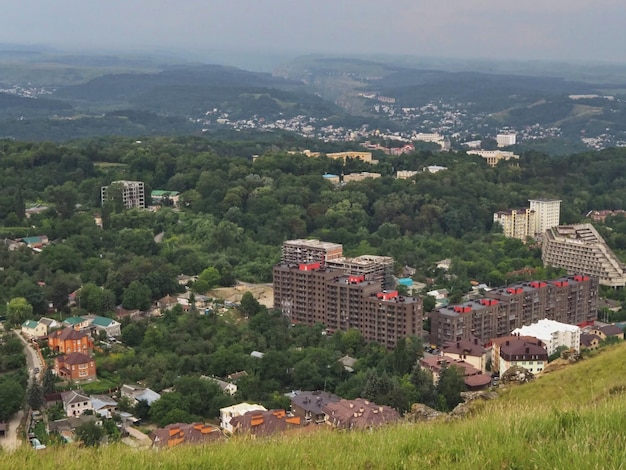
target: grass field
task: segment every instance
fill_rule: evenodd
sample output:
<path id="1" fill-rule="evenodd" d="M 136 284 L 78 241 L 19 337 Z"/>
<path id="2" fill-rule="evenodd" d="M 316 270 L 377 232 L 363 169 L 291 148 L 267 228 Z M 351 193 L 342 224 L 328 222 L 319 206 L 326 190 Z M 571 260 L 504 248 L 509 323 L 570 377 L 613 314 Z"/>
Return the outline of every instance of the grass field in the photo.
<path id="1" fill-rule="evenodd" d="M 497 400 L 475 403 L 468 418 L 424 423 L 406 423 L 373 431 L 353 432 L 334 432 L 328 429 L 256 440 L 245 437 L 237 437 L 223 443 L 203 446 L 186 446 L 160 451 L 132 449 L 119 444 L 92 449 L 79 449 L 69 446 L 37 452 L 24 447 L 12 454 L 0 456 L 0 467 L 13 469 L 62 467 L 66 470 L 88 468 L 92 469 L 215 468 L 275 469 L 280 468 L 359 469 L 389 468 L 470 469 L 613 469 L 626 467 L 626 437 L 624 422 L 626 414 L 626 343 L 609 348 L 592 358 L 540 378 L 535 383 L 505 389 Z"/>

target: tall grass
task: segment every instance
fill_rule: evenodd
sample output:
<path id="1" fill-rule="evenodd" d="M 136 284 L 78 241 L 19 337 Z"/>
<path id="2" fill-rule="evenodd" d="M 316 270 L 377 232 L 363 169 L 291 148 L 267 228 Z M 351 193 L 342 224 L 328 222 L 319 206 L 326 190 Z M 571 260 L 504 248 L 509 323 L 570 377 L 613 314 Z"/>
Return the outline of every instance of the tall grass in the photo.
<path id="1" fill-rule="evenodd" d="M 225 443 L 202 446 L 186 446 L 165 450 L 136 450 L 120 444 L 93 449 L 80 449 L 70 446 L 37 452 L 23 447 L 14 453 L 0 456 L 0 468 L 20 469 L 24 468 L 105 469 L 197 469 L 201 468 L 258 469 L 296 468 L 343 469 L 405 468 L 488 469 L 561 469 L 626 468 L 626 436 L 624 420 L 626 414 L 626 345 L 618 345 L 594 358 L 540 378 L 534 383 L 508 389 L 498 400 L 475 403 L 468 418 L 416 424 L 405 423 L 373 431 L 353 432 L 335 432 L 323 427 L 317 431 L 278 436 L 268 439 L 234 438 Z"/>

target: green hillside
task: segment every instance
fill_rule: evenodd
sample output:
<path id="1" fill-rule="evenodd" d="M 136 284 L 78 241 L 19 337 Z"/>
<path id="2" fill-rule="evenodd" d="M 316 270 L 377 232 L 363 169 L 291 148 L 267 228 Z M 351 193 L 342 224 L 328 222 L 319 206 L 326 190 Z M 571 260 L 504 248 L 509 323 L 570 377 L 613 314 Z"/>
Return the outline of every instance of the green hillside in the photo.
<path id="1" fill-rule="evenodd" d="M 15 469 L 30 468 L 98 469 L 207 468 L 329 468 L 336 469 L 389 468 L 458 468 L 517 469 L 532 468 L 551 469 L 622 468 L 626 458 L 626 438 L 623 421 L 626 410 L 624 395 L 626 388 L 626 343 L 608 349 L 590 359 L 540 378 L 534 383 L 505 390 L 496 401 L 476 403 L 468 418 L 430 423 L 405 424 L 367 432 L 333 432 L 328 429 L 266 439 L 235 438 L 223 444 L 181 447 L 162 451 L 141 451 L 120 445 L 89 449 L 78 449 L 72 446 L 36 452 L 24 447 L 15 453 L 1 456 L 2 467 Z"/>

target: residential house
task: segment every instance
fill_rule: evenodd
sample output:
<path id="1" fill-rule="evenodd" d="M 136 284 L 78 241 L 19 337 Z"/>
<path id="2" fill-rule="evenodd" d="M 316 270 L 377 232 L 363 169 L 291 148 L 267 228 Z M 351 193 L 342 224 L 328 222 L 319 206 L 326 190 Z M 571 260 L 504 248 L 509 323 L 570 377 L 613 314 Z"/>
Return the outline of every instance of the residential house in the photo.
<path id="1" fill-rule="evenodd" d="M 542 372 L 548 362 L 548 351 L 542 346 L 532 342 L 528 342 L 522 339 L 507 340 L 505 343 L 500 345 L 500 354 L 498 359 L 500 374 L 504 374 L 511 366 L 520 366 L 534 374 Z"/>
<path id="2" fill-rule="evenodd" d="M 77 381 L 96 379 L 96 367 L 94 359 L 80 352 L 73 352 L 66 355 L 56 356 L 54 369 L 57 376 L 65 379 Z"/>
<path id="3" fill-rule="evenodd" d="M 161 314 L 165 313 L 165 311 L 171 308 L 172 308 L 179 303 L 177 298 L 167 295 L 157 301 L 157 305 L 158 309 Z"/>
<path id="4" fill-rule="evenodd" d="M 256 404 L 252 404 L 245 402 L 227 407 L 220 409 L 220 428 L 230 433 L 234 433 L 234 429 L 231 424 L 231 420 L 235 417 L 240 416 L 250 411 L 268 411 L 264 406 Z"/>
<path id="5" fill-rule="evenodd" d="M 154 447 L 165 448 L 170 448 L 182 444 L 214 442 L 224 437 L 219 428 L 213 425 L 197 422 L 192 424 L 182 423 L 171 424 L 163 428 L 155 429 L 150 436 Z"/>
<path id="6" fill-rule="evenodd" d="M 134 407 L 138 401 L 146 401 L 150 406 L 162 396 L 160 394 L 148 388 L 135 385 L 123 384 L 120 390 L 121 396 L 129 398 Z"/>
<path id="7" fill-rule="evenodd" d="M 34 251 L 41 251 L 42 248 L 48 245 L 49 241 L 48 237 L 44 235 L 39 236 L 25 237 L 20 240 L 24 244 L 29 248 L 30 248 Z"/>
<path id="8" fill-rule="evenodd" d="M 230 382 L 224 381 L 216 377 L 200 376 L 200 378 L 214 382 L 218 385 L 223 392 L 228 394 L 232 396 L 236 393 L 238 389 L 237 385 Z"/>
<path id="9" fill-rule="evenodd" d="M 390 423 L 397 422 L 401 419 L 399 413 L 391 407 L 384 405 L 378 405 L 362 398 L 358 398 L 353 400 L 347 400 L 343 399 L 338 402 L 328 403 L 324 408 L 325 422 L 329 425 L 339 429 L 363 429 L 377 427 Z"/>
<path id="10" fill-rule="evenodd" d="M 92 321 L 88 318 L 77 316 L 73 316 L 66 319 L 61 324 L 66 327 L 71 327 L 76 330 L 82 330 L 87 328 Z"/>
<path id="11" fill-rule="evenodd" d="M 121 320 L 127 317 L 131 319 L 133 319 L 137 317 L 140 317 L 142 312 L 138 309 L 133 309 L 129 310 L 124 308 L 122 305 L 118 305 L 117 307 L 116 305 L 116 310 L 115 317 L 119 320 Z"/>
<path id="12" fill-rule="evenodd" d="M 90 397 L 95 414 L 101 416 L 105 418 L 112 418 L 113 414 L 117 413 L 118 409 L 118 403 L 111 398 L 105 395 L 91 395 Z"/>
<path id="13" fill-rule="evenodd" d="M 329 392 L 315 391 L 301 391 L 291 395 L 291 410 L 295 416 L 301 417 L 304 423 L 314 423 L 319 424 L 324 422 L 325 418 L 323 409 L 327 404 L 339 402 L 342 398 Z"/>
<path id="14" fill-rule="evenodd" d="M 61 393 L 61 398 L 65 412 L 68 417 L 82 415 L 86 411 L 93 411 L 93 406 L 89 397 L 80 391 L 70 390 L 72 391 L 66 391 Z"/>
<path id="15" fill-rule="evenodd" d="M 230 423 L 234 433 L 244 434 L 248 434 L 256 436 L 267 436 L 278 432 L 282 432 L 295 427 L 299 427 L 302 423 L 301 417 L 287 414 L 285 410 L 279 409 L 280 410 L 258 411 L 250 411 L 233 418 Z"/>
<path id="16" fill-rule="evenodd" d="M 186 275 L 182 274 L 177 276 L 177 280 L 179 285 L 183 286 L 187 286 L 190 282 L 194 282 L 198 280 L 198 276 L 192 275 Z"/>
<path id="17" fill-rule="evenodd" d="M 485 373 L 487 364 L 487 351 L 476 337 L 470 337 L 461 339 L 455 342 L 448 342 L 443 346 L 442 351 L 444 355 L 455 359 L 462 360 L 470 364 L 477 369 Z"/>
<path id="18" fill-rule="evenodd" d="M 586 333 L 582 333 L 580 337 L 580 349 L 582 350 L 586 349 L 590 350 L 594 350 L 599 348 L 600 343 L 602 340 L 598 335 Z"/>
<path id="19" fill-rule="evenodd" d="M 348 355 L 344 356 L 338 360 L 342 365 L 346 371 L 351 373 L 354 371 L 354 367 L 358 360 Z"/>
<path id="20" fill-rule="evenodd" d="M 93 341 L 89 335 L 82 331 L 78 331 L 71 327 L 68 327 L 61 330 L 57 330 L 48 335 L 49 348 L 53 351 L 68 354 L 74 352 L 81 352 L 84 354 L 89 354 L 93 348 Z"/>
<path id="21" fill-rule="evenodd" d="M 456 367 L 459 372 L 464 378 L 464 382 L 468 390 L 472 391 L 487 388 L 491 382 L 491 376 L 482 372 L 482 370 L 475 367 L 471 364 L 460 359 L 444 356 L 431 356 L 420 359 L 419 364 L 422 369 L 432 372 L 433 384 L 436 385 L 439 381 L 441 373 L 445 368 Z"/>
<path id="22" fill-rule="evenodd" d="M 605 326 L 595 327 L 591 329 L 590 333 L 598 336 L 603 340 L 613 337 L 623 340 L 624 338 L 624 332 L 619 326 L 615 325 L 603 325 Z"/>
<path id="23" fill-rule="evenodd" d="M 508 341 L 512 341 L 520 339 L 530 343 L 542 346 L 542 342 L 538 339 L 534 337 L 528 336 L 512 335 L 491 339 L 492 349 L 491 354 L 492 362 L 491 367 L 493 372 L 498 373 L 500 372 L 499 367 L 500 347 Z"/>
<path id="24" fill-rule="evenodd" d="M 94 422 L 97 424 L 101 424 L 101 420 L 95 415 L 89 415 L 81 414 L 83 415 L 72 416 L 50 422 L 50 420 L 47 425 L 47 430 L 49 434 L 55 432 L 61 436 L 66 442 L 70 443 L 75 440 L 75 435 L 74 433 L 75 429 L 84 424 Z"/>
<path id="25" fill-rule="evenodd" d="M 89 326 L 99 332 L 104 331 L 108 337 L 117 337 L 121 336 L 121 323 L 113 319 L 106 317 L 92 315 L 83 316 L 84 320 L 89 320 L 90 322 Z"/>
<path id="26" fill-rule="evenodd" d="M 37 338 L 42 337 L 47 335 L 47 329 L 45 325 L 40 323 L 33 320 L 27 320 L 22 323 L 21 328 L 21 333 L 25 336 L 31 338 Z"/>
<path id="27" fill-rule="evenodd" d="M 46 329 L 46 337 L 52 329 L 60 328 L 61 324 L 55 320 L 47 317 L 43 317 L 39 319 L 39 323 L 44 325 Z"/>
<path id="28" fill-rule="evenodd" d="M 246 371 L 238 371 L 227 376 L 227 379 L 233 383 L 235 383 L 240 379 L 249 375 Z"/>

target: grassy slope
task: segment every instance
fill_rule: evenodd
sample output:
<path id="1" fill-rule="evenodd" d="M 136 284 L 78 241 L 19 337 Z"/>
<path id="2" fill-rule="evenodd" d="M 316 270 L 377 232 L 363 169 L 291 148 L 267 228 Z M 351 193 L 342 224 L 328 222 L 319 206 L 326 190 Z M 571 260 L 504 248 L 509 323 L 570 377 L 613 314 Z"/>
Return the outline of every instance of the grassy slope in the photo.
<path id="1" fill-rule="evenodd" d="M 623 468 L 626 461 L 626 436 L 623 419 L 626 414 L 626 343 L 611 348 L 591 359 L 541 378 L 534 383 L 505 391 L 497 401 L 477 403 L 470 417 L 463 420 L 422 424 L 404 424 L 375 431 L 342 433 L 323 429 L 318 432 L 276 437 L 269 440 L 234 439 L 224 444 L 184 447 L 156 452 L 134 450 L 122 445 L 78 450 L 70 446 L 38 452 L 23 447 L 17 453 L 0 456 L 0 467 L 16 469 L 27 468 L 101 469 L 196 468 L 330 468 L 334 469 L 369 468 L 504 468 Z"/>

